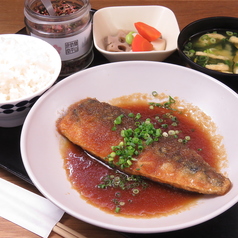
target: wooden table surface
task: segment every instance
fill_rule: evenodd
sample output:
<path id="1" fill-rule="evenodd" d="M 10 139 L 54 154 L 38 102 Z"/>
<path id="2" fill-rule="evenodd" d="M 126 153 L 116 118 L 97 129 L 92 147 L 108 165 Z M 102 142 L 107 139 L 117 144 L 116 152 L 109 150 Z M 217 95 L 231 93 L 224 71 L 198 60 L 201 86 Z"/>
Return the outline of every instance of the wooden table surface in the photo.
<path id="1" fill-rule="evenodd" d="M 215 0 L 211 1 L 205 0 L 194 0 L 190 1 L 182 0 L 163 1 L 153 0 L 119 0 L 115 1 L 109 0 L 91 0 L 92 8 L 97 9 L 104 7 L 120 5 L 161 5 L 170 8 L 176 15 L 180 28 L 181 29 L 191 22 L 198 19 L 211 16 L 227 16 L 238 17 L 238 0 L 228 1 L 224 0 L 220 1 Z M 24 13 L 23 15 L 24 0 L 1 0 L 0 26 L 0 34 L 15 33 L 24 27 Z M 74 218 L 69 215 L 65 214 L 61 220 L 62 223 L 81 233 L 86 237 L 103 238 L 122 238 L 123 236 L 113 231 L 111 231 L 94 226 Z M 38 237 L 38 236 L 0 217 L 0 238 L 9 238 L 20 237 L 29 238 Z M 0 168 L 0 177 L 5 179 L 31 191 L 40 194 L 38 190 L 33 186 L 4 170 Z M 49 237 L 51 238 L 61 237 L 52 232 Z"/>

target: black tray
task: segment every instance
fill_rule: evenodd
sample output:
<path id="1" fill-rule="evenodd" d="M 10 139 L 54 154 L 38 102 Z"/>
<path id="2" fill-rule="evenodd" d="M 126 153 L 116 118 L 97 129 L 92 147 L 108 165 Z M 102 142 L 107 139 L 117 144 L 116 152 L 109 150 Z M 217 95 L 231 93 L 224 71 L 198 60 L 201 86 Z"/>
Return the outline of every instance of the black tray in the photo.
<path id="1" fill-rule="evenodd" d="M 227 211 L 213 219 L 202 224 L 182 230 L 171 232 L 155 234 L 136 234 L 122 233 L 125 237 L 132 238 L 153 238 L 157 237 L 162 238 L 205 238 L 231 238 L 238 237 L 238 203 Z M 4 128 L 0 127 L 0 167 L 1 167 L 20 178 L 30 183 L 32 183 L 24 167 L 21 156 L 20 151 L 20 138 L 22 126 L 11 128 Z M 98 52 L 94 48 L 94 59 L 92 63 L 89 67 L 98 65 L 108 63 L 107 59 L 106 59 Z M 177 52 L 174 52 L 170 57 L 165 60 L 165 62 L 184 66 Z M 18 32 L 20 34 L 26 34 L 25 28 Z M 232 88 L 237 91 L 236 87 Z"/>

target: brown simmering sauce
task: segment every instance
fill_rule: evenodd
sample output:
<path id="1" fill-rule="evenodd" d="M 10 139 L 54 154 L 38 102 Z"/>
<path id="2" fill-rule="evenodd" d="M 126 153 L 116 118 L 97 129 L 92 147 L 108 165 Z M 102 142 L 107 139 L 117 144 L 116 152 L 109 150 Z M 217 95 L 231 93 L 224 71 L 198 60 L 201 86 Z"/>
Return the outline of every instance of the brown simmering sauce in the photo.
<path id="1" fill-rule="evenodd" d="M 118 171 L 116 171 L 89 155 L 79 147 L 65 139 L 62 148 L 62 152 L 64 160 L 64 166 L 66 170 L 68 178 L 74 188 L 78 191 L 82 198 L 91 204 L 109 213 L 130 217 L 138 217 L 148 218 L 158 216 L 164 216 L 173 213 L 177 213 L 189 208 L 203 195 L 184 191 L 143 179 L 134 180 Z M 184 138 L 191 137 L 186 142 L 189 147 L 197 151 L 212 166 L 219 169 L 219 159 L 218 145 L 213 140 L 208 128 L 204 129 L 202 125 L 193 119 L 186 113 L 181 113 L 162 108 L 149 109 L 148 104 L 139 104 L 135 103 L 130 105 L 125 104 L 121 104 L 122 107 L 130 109 L 134 113 L 139 112 L 144 119 L 149 118 L 153 119 L 158 113 L 163 120 L 163 123 L 166 124 L 166 113 L 171 113 L 178 119 L 176 125 L 169 124 L 167 130 L 180 130 L 179 137 Z"/>

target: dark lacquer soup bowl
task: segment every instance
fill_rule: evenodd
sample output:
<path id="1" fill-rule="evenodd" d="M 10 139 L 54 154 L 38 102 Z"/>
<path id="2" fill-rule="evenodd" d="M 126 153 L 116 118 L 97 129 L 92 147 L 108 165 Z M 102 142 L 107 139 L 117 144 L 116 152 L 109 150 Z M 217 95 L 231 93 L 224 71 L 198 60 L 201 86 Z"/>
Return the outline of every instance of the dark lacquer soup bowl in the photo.
<path id="1" fill-rule="evenodd" d="M 238 87 L 238 77 L 237 70 L 234 74 L 233 72 L 225 73 L 221 71 L 217 71 L 200 65 L 196 62 L 190 57 L 186 53 L 186 46 L 190 40 L 194 37 L 208 33 L 213 33 L 211 32 L 220 33 L 225 33 L 226 32 L 231 33 L 235 33 L 233 38 L 237 38 L 238 28 L 238 18 L 221 16 L 216 17 L 212 17 L 200 19 L 193 22 L 189 24 L 184 28 L 181 31 L 179 35 L 177 44 L 178 50 L 180 56 L 187 65 L 192 68 L 199 71 L 211 76 L 219 80 L 229 86 L 235 89 Z M 230 63 L 234 65 L 238 62 L 232 62 L 232 58 Z M 214 46 L 206 47 L 206 50 L 212 48 Z M 233 56 L 235 56 L 235 52 L 232 52 Z M 214 47 L 216 47 L 217 43 L 215 43 Z M 225 64 L 229 64 L 226 61 Z M 237 48 L 237 43 L 236 46 Z"/>

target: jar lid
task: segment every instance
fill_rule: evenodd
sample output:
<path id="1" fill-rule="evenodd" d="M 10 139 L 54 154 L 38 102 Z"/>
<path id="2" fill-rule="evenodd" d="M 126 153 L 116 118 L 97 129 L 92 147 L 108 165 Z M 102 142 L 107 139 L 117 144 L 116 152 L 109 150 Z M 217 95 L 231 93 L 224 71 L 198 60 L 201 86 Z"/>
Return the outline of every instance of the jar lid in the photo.
<path id="1" fill-rule="evenodd" d="M 69 24 L 73 22 L 77 19 L 77 20 L 82 18 L 90 12 L 91 8 L 91 6 L 88 0 L 77 0 L 73 2 L 78 5 L 82 7 L 80 8 L 76 11 L 70 14 L 63 15 L 57 16 L 46 15 L 40 14 L 34 11 L 33 8 L 34 4 L 41 3 L 41 1 L 37 0 L 27 0 L 25 1 L 24 14 L 26 18 L 26 19 L 34 23 L 39 24 L 48 24 L 46 23 L 53 24 L 57 24 L 61 23 L 65 24 Z M 70 0 L 69 3 L 71 3 Z M 68 1 L 63 1 L 66 2 Z"/>

